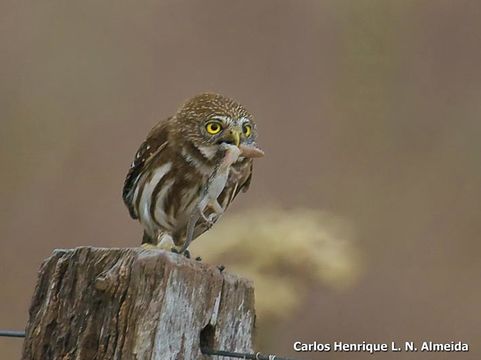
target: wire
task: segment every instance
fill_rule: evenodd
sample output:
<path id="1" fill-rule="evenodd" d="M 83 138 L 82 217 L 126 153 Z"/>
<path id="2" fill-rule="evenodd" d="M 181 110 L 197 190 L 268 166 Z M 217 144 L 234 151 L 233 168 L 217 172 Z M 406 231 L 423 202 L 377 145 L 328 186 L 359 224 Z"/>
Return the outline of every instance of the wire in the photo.
<path id="1" fill-rule="evenodd" d="M 227 357 L 234 358 L 254 360 L 294 360 L 287 358 L 281 357 L 274 355 L 264 355 L 260 353 L 242 353 L 210 349 L 206 348 L 200 349 L 204 355 L 211 355 Z"/>
<path id="2" fill-rule="evenodd" d="M 209 349 L 210 348 L 202 348 L 201 351 L 204 355 L 211 355 L 242 359 L 251 360 L 294 360 L 287 358 L 281 357 L 274 355 L 266 355 L 259 353 L 243 353 L 226 351 Z M 0 330 L 0 337 L 5 337 L 24 338 L 26 332 L 22 331 Z"/>
<path id="3" fill-rule="evenodd" d="M 23 331 L 16 331 L 4 330 L 0 330 L 0 336 L 5 337 L 25 338 L 25 332 Z"/>

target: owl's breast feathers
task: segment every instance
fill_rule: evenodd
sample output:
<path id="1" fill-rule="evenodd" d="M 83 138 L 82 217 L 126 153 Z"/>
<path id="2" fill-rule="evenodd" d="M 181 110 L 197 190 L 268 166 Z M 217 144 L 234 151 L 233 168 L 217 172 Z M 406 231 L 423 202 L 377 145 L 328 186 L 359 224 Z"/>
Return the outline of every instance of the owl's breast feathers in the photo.
<path id="1" fill-rule="evenodd" d="M 206 184 L 216 165 L 215 159 L 207 157 L 204 150 L 198 148 L 191 142 L 178 143 L 169 136 L 169 125 L 173 123 L 168 120 L 154 127 L 140 147 L 125 180 L 123 191 L 123 199 L 132 218 L 140 220 L 149 235 L 154 238 L 159 231 L 174 233 L 174 237 L 182 237 L 185 231 L 184 227 L 188 217 L 200 198 L 202 188 Z M 239 192 L 248 188 L 252 172 L 252 160 L 245 158 L 233 164 L 226 184 L 218 199 L 219 204 L 225 210 Z M 200 223 L 196 232 L 197 237 L 208 228 Z"/>

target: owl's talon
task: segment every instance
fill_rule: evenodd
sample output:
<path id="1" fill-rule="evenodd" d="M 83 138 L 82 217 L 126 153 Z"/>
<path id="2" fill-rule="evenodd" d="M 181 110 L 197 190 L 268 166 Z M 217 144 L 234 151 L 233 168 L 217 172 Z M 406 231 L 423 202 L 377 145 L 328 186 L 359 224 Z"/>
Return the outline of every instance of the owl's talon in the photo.
<path id="1" fill-rule="evenodd" d="M 189 251 L 187 250 L 186 250 L 181 253 L 179 249 L 175 247 L 172 247 L 171 250 L 172 253 L 179 254 L 180 256 L 180 254 L 184 256 L 189 259 L 191 258 L 191 255 Z"/>
<path id="2" fill-rule="evenodd" d="M 196 261 L 201 262 L 202 260 L 203 259 L 199 256 L 195 258 Z"/>
<path id="3" fill-rule="evenodd" d="M 213 212 L 215 213 L 210 214 L 208 218 L 207 219 L 207 224 L 209 230 L 215 223 L 217 219 L 221 216 L 222 212 L 217 213 Z"/>
<path id="4" fill-rule="evenodd" d="M 225 270 L 225 266 L 223 265 L 218 265 L 217 267 L 221 273 Z"/>
<path id="5" fill-rule="evenodd" d="M 207 229 L 209 229 L 214 225 L 215 221 L 214 220 L 216 219 L 216 215 L 217 214 L 213 213 L 208 216 L 204 215 L 201 211 L 201 216 L 205 222 Z"/>
<path id="6" fill-rule="evenodd" d="M 207 229 L 209 229 L 213 227 L 214 223 L 212 220 L 208 220 L 207 222 L 206 220 L 206 225 Z"/>

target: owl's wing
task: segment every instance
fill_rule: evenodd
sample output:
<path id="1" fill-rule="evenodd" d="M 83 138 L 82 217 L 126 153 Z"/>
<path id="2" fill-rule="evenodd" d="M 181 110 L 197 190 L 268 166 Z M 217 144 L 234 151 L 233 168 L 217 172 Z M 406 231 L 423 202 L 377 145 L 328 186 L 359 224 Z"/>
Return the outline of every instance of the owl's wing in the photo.
<path id="1" fill-rule="evenodd" d="M 133 219 L 139 218 L 134 209 L 133 198 L 139 180 L 144 170 L 151 160 L 153 158 L 159 154 L 167 145 L 168 133 L 168 120 L 160 123 L 151 130 L 146 139 L 141 145 L 138 150 L 124 182 L 123 190 L 122 194 L 123 200 L 129 211 L 130 215 Z"/>
<path id="2" fill-rule="evenodd" d="M 251 181 L 253 168 L 253 163 L 252 159 L 245 159 L 243 162 L 237 163 L 233 165 L 230 172 L 228 181 L 223 191 L 219 197 L 218 201 L 224 210 L 228 207 L 241 190 L 245 193 L 248 189 Z"/>

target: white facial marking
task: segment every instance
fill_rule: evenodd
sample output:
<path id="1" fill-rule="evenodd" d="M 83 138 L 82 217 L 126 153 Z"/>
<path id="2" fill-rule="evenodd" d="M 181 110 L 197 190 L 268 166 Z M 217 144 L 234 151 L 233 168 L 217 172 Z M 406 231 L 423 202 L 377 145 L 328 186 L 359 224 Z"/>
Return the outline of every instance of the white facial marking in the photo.
<path id="1" fill-rule="evenodd" d="M 240 123 L 238 124 L 250 123 L 250 119 L 246 118 L 247 117 L 243 117 L 241 118 L 240 118 L 238 122 Z"/>
<path id="2" fill-rule="evenodd" d="M 230 124 L 233 122 L 233 119 L 228 116 L 217 115 L 217 116 L 212 117 L 212 119 L 217 120 L 219 120 L 225 123 Z"/>
<path id="3" fill-rule="evenodd" d="M 213 159 L 216 154 L 217 150 L 218 149 L 214 146 L 198 146 L 199 151 L 208 159 L 210 160 Z"/>

